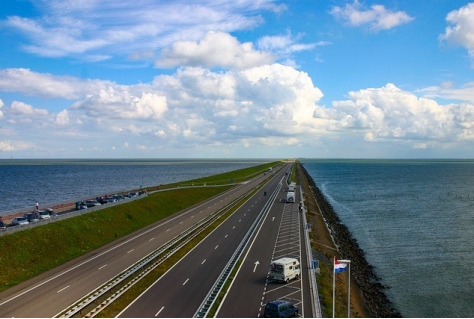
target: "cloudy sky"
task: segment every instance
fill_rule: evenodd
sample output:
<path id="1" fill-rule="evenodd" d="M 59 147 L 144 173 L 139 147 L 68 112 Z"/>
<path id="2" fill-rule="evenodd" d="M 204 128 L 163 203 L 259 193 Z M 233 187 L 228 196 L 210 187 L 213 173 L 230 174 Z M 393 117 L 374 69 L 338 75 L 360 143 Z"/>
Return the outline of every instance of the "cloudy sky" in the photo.
<path id="1" fill-rule="evenodd" d="M 279 158 L 300 157 L 323 158 L 474 158 L 474 2 L 454 0 L 323 0 L 214 0 L 172 1 L 144 0 L 127 1 L 105 0 L 0 0 L 0 158 Z"/>

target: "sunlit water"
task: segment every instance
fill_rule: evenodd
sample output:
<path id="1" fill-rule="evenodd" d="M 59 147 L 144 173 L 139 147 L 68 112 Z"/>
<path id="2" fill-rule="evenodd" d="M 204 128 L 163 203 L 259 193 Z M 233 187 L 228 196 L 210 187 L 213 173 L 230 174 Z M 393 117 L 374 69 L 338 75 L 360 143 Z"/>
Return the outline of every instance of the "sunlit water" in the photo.
<path id="1" fill-rule="evenodd" d="M 474 317 L 474 272 L 471 264 L 474 260 L 474 161 L 348 161 L 326 160 L 316 161 L 302 160 L 303 164 L 332 205 L 344 224 L 348 227 L 365 252 L 369 263 L 375 266 L 376 273 L 382 278 L 382 282 L 390 286 L 386 293 L 404 317 Z"/>

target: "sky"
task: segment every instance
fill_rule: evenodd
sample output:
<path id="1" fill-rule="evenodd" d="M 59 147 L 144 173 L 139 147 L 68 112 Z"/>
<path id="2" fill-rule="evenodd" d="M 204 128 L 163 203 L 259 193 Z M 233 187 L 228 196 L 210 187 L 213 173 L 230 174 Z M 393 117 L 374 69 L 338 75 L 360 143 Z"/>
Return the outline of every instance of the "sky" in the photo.
<path id="1" fill-rule="evenodd" d="M 467 158 L 474 159 L 474 2 L 454 0 L 349 0 L 217 0 L 169 1 L 147 0 L 122 1 L 110 0 L 0 0 L 0 158 Z"/>

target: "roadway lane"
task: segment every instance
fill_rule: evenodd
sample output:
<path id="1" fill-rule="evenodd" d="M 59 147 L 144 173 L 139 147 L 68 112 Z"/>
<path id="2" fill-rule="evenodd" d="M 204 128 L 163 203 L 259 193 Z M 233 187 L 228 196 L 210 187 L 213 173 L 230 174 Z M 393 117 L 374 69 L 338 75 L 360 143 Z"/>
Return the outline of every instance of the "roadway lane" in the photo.
<path id="1" fill-rule="evenodd" d="M 74 260 L 3 292 L 0 295 L 0 317 L 50 317 L 54 316 L 85 295 L 113 277 L 185 230 L 203 218 L 219 209 L 250 189 L 254 188 L 267 177 L 262 174 L 248 183 L 240 185 L 209 200 L 142 229 L 132 234 Z"/>
<path id="2" fill-rule="evenodd" d="M 254 195 L 198 245 L 124 310 L 118 317 L 163 317 L 172 318 L 193 316 L 219 276 L 269 198 L 269 194 L 277 187 L 285 173 L 281 172 L 265 185 L 263 190 Z M 265 189 L 267 196 L 262 196 Z"/>
<path id="3" fill-rule="evenodd" d="M 222 318 L 239 317 L 243 318 L 263 316 L 264 305 L 269 301 L 276 299 L 286 299 L 299 307 L 300 316 L 312 317 L 312 303 L 310 291 L 310 283 L 308 277 L 308 265 L 304 238 L 305 234 L 304 226 L 298 208 L 299 196 L 298 191 L 296 204 L 284 203 L 286 198 L 286 192 L 281 192 L 266 217 L 247 252 L 243 260 L 240 268 L 216 315 Z M 300 261 L 302 273 L 301 279 L 293 280 L 289 283 L 274 282 L 268 278 L 268 267 L 271 261 L 282 257 L 291 257 L 296 258 Z"/>

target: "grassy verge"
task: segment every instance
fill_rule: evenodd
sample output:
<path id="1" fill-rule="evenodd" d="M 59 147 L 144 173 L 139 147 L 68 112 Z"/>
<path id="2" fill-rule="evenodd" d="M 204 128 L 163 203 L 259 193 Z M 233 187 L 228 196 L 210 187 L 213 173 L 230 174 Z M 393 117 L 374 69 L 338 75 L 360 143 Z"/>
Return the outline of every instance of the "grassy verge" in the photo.
<path id="1" fill-rule="evenodd" d="M 6 235 L 0 236 L 0 246 L 2 250 L 0 256 L 0 292 L 13 286 L 113 241 L 118 238 L 124 236 L 213 196 L 227 189 L 223 187 L 209 188 L 211 187 L 191 189 L 186 188 L 154 193 L 142 199 L 104 209 L 80 216 Z M 199 181 L 205 183 L 232 178 L 237 181 L 241 178 L 249 178 L 277 163 L 270 163 L 253 167 L 199 179 Z"/>
<path id="2" fill-rule="evenodd" d="M 298 167 L 298 182 L 302 187 L 305 194 L 304 204 L 307 209 L 307 220 L 311 225 L 310 239 L 314 257 L 319 261 L 320 273 L 317 277 L 318 290 L 322 313 L 323 317 L 328 318 L 333 317 L 333 312 L 332 308 L 333 300 L 333 257 L 338 256 L 338 252 L 325 223 L 315 199 L 312 195 L 308 182 L 301 169 L 299 169 L 299 165 L 294 165 Z M 336 304 L 334 317 L 340 318 L 347 317 L 347 278 L 346 273 L 336 275 Z M 358 287 L 351 280 L 351 317 L 368 317 L 368 313 L 363 300 L 362 293 Z"/>

